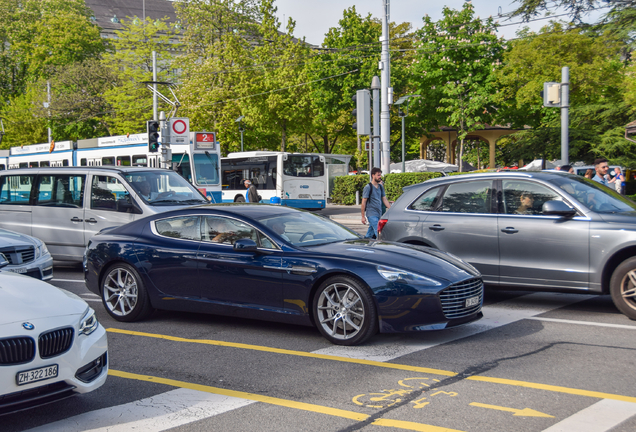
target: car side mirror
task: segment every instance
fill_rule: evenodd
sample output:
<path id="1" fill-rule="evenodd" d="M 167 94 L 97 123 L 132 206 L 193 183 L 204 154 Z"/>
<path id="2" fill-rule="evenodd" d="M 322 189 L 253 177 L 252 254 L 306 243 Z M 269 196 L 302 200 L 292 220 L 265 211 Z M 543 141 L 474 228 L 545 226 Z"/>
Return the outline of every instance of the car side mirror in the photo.
<path id="1" fill-rule="evenodd" d="M 552 200 L 544 203 L 542 207 L 542 213 L 545 215 L 555 215 L 567 217 L 571 217 L 576 214 L 576 210 L 568 206 L 565 202 L 556 200 Z"/>
<path id="2" fill-rule="evenodd" d="M 233 250 L 238 251 L 244 252 L 248 252 L 251 251 L 256 252 L 258 248 L 257 244 L 251 239 L 247 238 L 243 238 L 235 241 L 233 245 Z"/>
<path id="3" fill-rule="evenodd" d="M 2 268 L 10 264 L 5 255 L 1 253 L 0 254 L 0 268 Z"/>

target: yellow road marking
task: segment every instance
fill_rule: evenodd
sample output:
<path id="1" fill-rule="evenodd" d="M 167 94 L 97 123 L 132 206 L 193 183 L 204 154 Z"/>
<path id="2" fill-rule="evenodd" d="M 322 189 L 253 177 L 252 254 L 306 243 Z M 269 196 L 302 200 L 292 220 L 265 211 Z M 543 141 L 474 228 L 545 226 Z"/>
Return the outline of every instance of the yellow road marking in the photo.
<path id="1" fill-rule="evenodd" d="M 162 339 L 179 342 L 203 344 L 236 348 L 290 355 L 336 361 L 367 365 L 386 368 L 410 371 L 440 375 L 455 376 L 457 373 L 441 370 L 414 366 L 395 364 L 369 360 L 356 359 L 337 356 L 318 354 L 300 351 L 274 348 L 262 346 L 211 340 L 189 339 L 185 338 L 156 334 L 109 328 L 108 332 Z"/>
<path id="2" fill-rule="evenodd" d="M 502 411 L 513 412 L 514 416 L 537 417 L 541 417 L 554 418 L 554 416 L 543 413 L 529 408 L 519 409 L 505 407 L 474 402 L 473 402 L 468 405 L 475 406 L 485 408 L 498 410 Z"/>
<path id="3" fill-rule="evenodd" d="M 109 375 L 123 378 L 156 383 L 226 396 L 256 401 L 279 406 L 296 409 L 344 418 L 357 421 L 366 421 L 370 416 L 365 414 L 317 405 L 294 401 L 251 393 L 231 390 L 158 377 L 137 374 L 116 370 L 110 369 L 108 373 Z M 423 432 L 463 432 L 457 430 L 417 423 L 386 419 L 378 419 L 371 424 L 376 425 Z"/>
<path id="4" fill-rule="evenodd" d="M 290 355 L 366 365 L 385 368 L 455 377 L 458 373 L 450 371 L 399 364 L 319 354 L 254 345 L 211 340 L 189 339 L 164 335 L 109 328 L 107 332 L 169 340 L 178 342 L 195 343 L 236 348 Z M 609 399 L 636 403 L 636 397 L 632 397 L 607 393 L 529 382 L 482 376 L 477 375 L 463 378 L 469 380 L 537 389 L 553 392 L 603 399 Z"/>

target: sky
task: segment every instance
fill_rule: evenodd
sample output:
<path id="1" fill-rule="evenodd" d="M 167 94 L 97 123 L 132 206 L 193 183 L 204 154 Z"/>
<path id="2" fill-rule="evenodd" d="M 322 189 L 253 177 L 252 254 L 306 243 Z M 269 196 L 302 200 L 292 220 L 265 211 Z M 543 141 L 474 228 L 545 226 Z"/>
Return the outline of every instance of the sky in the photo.
<path id="1" fill-rule="evenodd" d="M 330 27 L 336 27 L 343 14 L 344 10 L 355 5 L 358 13 L 364 17 L 370 12 L 373 17 L 380 18 L 383 13 L 383 0 L 276 0 L 275 5 L 278 9 L 277 14 L 283 28 L 290 16 L 296 21 L 295 37 L 306 37 L 306 42 L 315 45 L 321 45 L 325 35 Z M 425 0 L 391 0 L 390 5 L 390 20 L 397 23 L 410 22 L 414 29 L 422 27 L 422 18 L 427 14 L 435 21 L 442 19 L 442 9 L 444 5 L 452 9 L 461 10 L 464 0 L 443 0 L 439 1 Z M 524 24 L 506 25 L 520 22 L 519 18 L 508 20 L 504 18 L 496 18 L 499 13 L 503 15 L 516 9 L 520 5 L 512 0 L 472 0 L 475 10 L 475 15 L 484 18 L 492 15 L 502 26 L 499 30 L 499 34 L 507 39 L 514 38 L 517 30 L 527 25 L 533 30 L 537 31 L 544 25 L 550 20 L 544 20 Z M 595 13 L 592 18 L 599 17 L 601 13 Z"/>

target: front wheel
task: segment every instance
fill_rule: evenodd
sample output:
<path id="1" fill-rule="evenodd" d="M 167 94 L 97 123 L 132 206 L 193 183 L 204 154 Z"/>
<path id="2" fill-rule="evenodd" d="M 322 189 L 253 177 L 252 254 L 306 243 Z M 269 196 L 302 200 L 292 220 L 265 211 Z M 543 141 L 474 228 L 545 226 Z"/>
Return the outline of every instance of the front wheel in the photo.
<path id="1" fill-rule="evenodd" d="M 368 289 L 352 278 L 344 276 L 331 277 L 323 283 L 314 295 L 313 308 L 315 323 L 324 337 L 334 344 L 351 346 L 363 343 L 377 332 L 378 326 L 378 320 L 377 313 L 372 296 Z"/>
<path id="2" fill-rule="evenodd" d="M 235 198 L 234 202 L 243 203 L 245 202 L 245 197 L 243 196 L 239 196 L 235 197 Z"/>
<path id="3" fill-rule="evenodd" d="M 101 290 L 102 294 L 102 301 L 107 311 L 114 319 L 124 322 L 129 322 L 143 319 L 150 315 L 153 310 L 147 292 L 141 279 L 137 271 L 131 266 L 125 263 L 117 263 L 108 269 L 105 277 L 103 278 Z"/>
<path id="4" fill-rule="evenodd" d="M 615 269 L 610 280 L 610 291 L 612 299 L 616 307 L 631 320 L 636 320 L 636 256 L 626 260 Z"/>

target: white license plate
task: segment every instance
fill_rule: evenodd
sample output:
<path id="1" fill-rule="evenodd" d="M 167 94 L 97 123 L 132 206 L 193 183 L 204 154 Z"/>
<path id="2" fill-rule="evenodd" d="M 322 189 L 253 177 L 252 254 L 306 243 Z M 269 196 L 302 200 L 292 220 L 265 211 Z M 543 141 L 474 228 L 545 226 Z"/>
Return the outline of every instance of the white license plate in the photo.
<path id="1" fill-rule="evenodd" d="M 479 304 L 480 300 L 480 297 L 478 296 L 474 296 L 476 297 L 473 297 L 466 299 L 465 307 L 471 307 Z"/>
<path id="2" fill-rule="evenodd" d="M 16 268 L 6 269 L 12 272 L 19 273 L 25 273 L 27 272 L 27 268 L 24 267 L 20 268 Z"/>
<path id="3" fill-rule="evenodd" d="M 58 376 L 58 365 L 52 365 L 27 371 L 19 372 L 16 377 L 17 385 L 23 385 L 28 383 L 50 379 Z"/>

